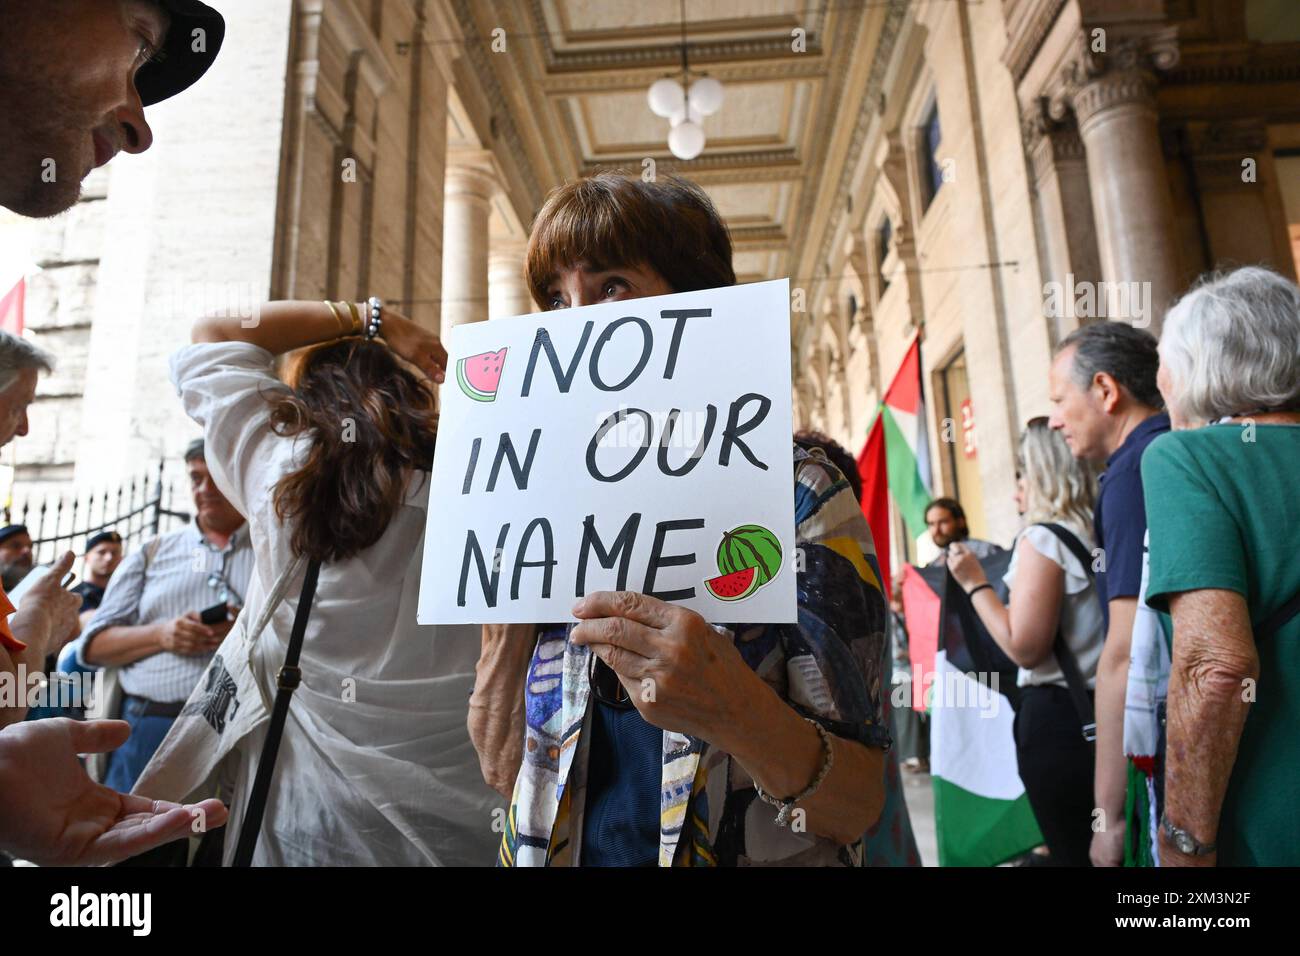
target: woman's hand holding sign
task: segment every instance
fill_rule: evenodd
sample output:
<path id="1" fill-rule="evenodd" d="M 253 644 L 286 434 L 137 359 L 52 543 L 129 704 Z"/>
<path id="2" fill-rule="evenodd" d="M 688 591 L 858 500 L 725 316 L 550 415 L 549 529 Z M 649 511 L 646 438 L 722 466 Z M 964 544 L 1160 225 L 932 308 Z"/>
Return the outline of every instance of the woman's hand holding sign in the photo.
<path id="1" fill-rule="evenodd" d="M 570 632 L 573 643 L 587 646 L 616 673 L 643 719 L 660 728 L 694 736 L 731 755 L 766 792 L 784 797 L 800 793 L 817 773 L 824 757 L 819 733 L 744 663 L 730 638 L 712 628 L 699 613 L 640 593 L 598 591 L 579 600 L 572 611 L 581 622 Z M 884 766 L 882 751 L 833 735 L 834 765 L 820 789 L 799 804 L 807 814 L 806 829 L 845 844 L 854 842 L 879 818 L 884 796 L 879 784 Z"/>
<path id="2" fill-rule="evenodd" d="M 604 591 L 585 596 L 573 608 L 580 622 L 572 631 L 573 643 L 587 646 L 616 673 L 637 709 L 647 722 L 666 730 L 697 736 L 716 745 L 737 723 L 758 679 L 742 660 L 730 639 L 710 626 L 699 613 L 640 593 Z"/>

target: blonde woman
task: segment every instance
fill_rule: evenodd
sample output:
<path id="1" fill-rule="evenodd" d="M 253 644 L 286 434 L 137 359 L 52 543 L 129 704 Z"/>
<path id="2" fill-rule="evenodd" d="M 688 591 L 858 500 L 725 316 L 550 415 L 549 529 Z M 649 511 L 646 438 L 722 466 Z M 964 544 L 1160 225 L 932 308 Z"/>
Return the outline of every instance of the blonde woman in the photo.
<path id="1" fill-rule="evenodd" d="M 1026 525 L 1015 541 L 1013 558 L 1003 580 L 1011 590 L 1009 607 L 1003 606 L 974 554 L 959 543 L 951 545 L 945 562 L 994 639 L 1020 669 L 1017 683 L 1022 689 L 1014 727 L 1020 776 L 1054 865 L 1088 866 L 1093 804 L 1093 750 L 1081 731 L 1082 719 L 1053 648 L 1058 630 L 1079 668 L 1090 703 L 1104 637 L 1102 612 L 1090 564 L 1080 560 L 1075 550 L 1091 552 L 1096 480 L 1088 465 L 1075 459 L 1060 434 L 1050 429 L 1046 417 L 1030 421 L 1020 441 L 1016 501 Z M 1070 543 L 1047 525 L 1054 525 L 1077 540 Z"/>

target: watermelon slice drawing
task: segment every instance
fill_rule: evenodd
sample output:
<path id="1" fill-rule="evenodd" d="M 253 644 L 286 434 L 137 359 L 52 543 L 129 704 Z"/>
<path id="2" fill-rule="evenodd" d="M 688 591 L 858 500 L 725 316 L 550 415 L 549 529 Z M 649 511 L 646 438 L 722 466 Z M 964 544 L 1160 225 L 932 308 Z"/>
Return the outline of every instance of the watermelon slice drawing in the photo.
<path id="1" fill-rule="evenodd" d="M 749 597 L 776 577 L 782 563 L 782 551 L 779 539 L 770 530 L 756 524 L 745 524 L 724 532 L 717 553 L 717 563 L 721 576 L 704 581 L 706 591 L 721 601 L 738 601 Z"/>
<path id="2" fill-rule="evenodd" d="M 729 573 L 746 568 L 756 568 L 759 586 L 763 585 L 775 577 L 782 563 L 782 551 L 778 537 L 763 526 L 752 524 L 745 524 L 723 533 L 716 560 L 720 571 Z"/>
<path id="3" fill-rule="evenodd" d="M 456 374 L 458 384 L 463 392 L 471 399 L 481 402 L 491 402 L 495 400 L 500 381 L 508 347 L 496 351 L 481 353 L 458 360 Z"/>
<path id="4" fill-rule="evenodd" d="M 758 582 L 758 576 L 754 567 L 741 570 L 705 581 L 705 587 L 711 595 L 719 600 L 731 602 L 741 600 L 751 595 L 761 586 Z"/>

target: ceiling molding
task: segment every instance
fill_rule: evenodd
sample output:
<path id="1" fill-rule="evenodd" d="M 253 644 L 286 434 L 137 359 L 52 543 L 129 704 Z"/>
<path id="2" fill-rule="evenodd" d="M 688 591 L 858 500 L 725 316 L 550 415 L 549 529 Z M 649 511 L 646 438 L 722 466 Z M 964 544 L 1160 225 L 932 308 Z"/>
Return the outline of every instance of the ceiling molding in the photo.
<path id="1" fill-rule="evenodd" d="M 664 73 L 663 69 L 646 69 L 637 71 L 623 70 L 597 71 L 549 76 L 542 81 L 542 89 L 548 96 L 559 97 L 571 95 L 616 93 L 643 90 Z M 826 57 L 802 54 L 791 58 L 750 63 L 724 65 L 710 70 L 709 74 L 725 84 L 812 78 L 824 78 L 828 73 Z"/>
<path id="2" fill-rule="evenodd" d="M 882 25 L 865 91 L 861 97 L 848 152 L 842 167 L 834 195 L 848 195 L 849 186 L 867 139 L 867 134 L 877 114 L 883 83 L 898 41 L 906 12 L 907 0 L 891 0 Z M 814 267 L 828 261 L 836 232 L 833 222 L 828 224 L 822 235 L 817 255 L 813 262 Z"/>
<path id="3" fill-rule="evenodd" d="M 528 217 L 531 221 L 531 211 L 540 207 L 545 192 L 527 158 L 528 154 L 508 103 L 498 81 L 493 64 L 488 59 L 490 55 L 484 43 L 470 42 L 464 45 L 464 57 L 479 83 L 482 91 L 489 104 L 508 155 L 512 160 L 513 171 L 525 187 L 530 208 Z M 461 25 L 474 25 L 475 21 L 468 0 L 450 0 Z"/>
<path id="4" fill-rule="evenodd" d="M 547 68 L 557 73 L 599 70 L 657 69 L 679 69 L 681 64 L 681 44 L 670 46 L 644 46 L 576 52 L 557 52 L 548 46 Z M 696 68 L 738 62 L 768 62 L 822 55 L 823 50 L 817 38 L 809 36 L 805 52 L 793 52 L 789 35 L 763 39 L 746 39 L 692 42 L 688 44 L 691 65 Z"/>
<path id="5" fill-rule="evenodd" d="M 654 159 L 658 170 L 683 176 L 702 183 L 709 174 L 727 172 L 726 181 L 745 182 L 755 181 L 750 174 L 756 172 L 767 173 L 766 181 L 802 179 L 804 174 L 796 150 L 792 148 L 738 151 L 730 153 L 706 153 L 690 161 L 677 160 L 663 146 L 662 151 L 648 156 Z M 644 157 L 629 158 L 622 161 L 616 160 L 584 162 L 581 171 L 585 176 L 604 169 L 628 164 L 639 165 Z"/>

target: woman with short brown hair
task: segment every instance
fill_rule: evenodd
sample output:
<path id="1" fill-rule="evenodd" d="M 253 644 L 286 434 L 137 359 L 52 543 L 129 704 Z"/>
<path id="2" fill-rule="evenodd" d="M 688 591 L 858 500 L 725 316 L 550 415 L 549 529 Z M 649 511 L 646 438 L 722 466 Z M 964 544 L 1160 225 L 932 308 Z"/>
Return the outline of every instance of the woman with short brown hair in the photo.
<path id="1" fill-rule="evenodd" d="M 581 262 L 587 271 L 601 272 L 613 267 L 634 267 L 656 273 L 671 291 L 686 292 L 735 285 L 730 234 L 705 193 L 693 183 L 666 175 L 650 184 L 618 173 L 606 172 L 557 187 L 550 195 L 538 215 L 529 240 L 526 259 L 526 280 L 535 301 L 544 309 L 556 308 L 552 283 L 560 268 Z"/>
<path id="2" fill-rule="evenodd" d="M 799 624 L 718 626 L 686 608 L 630 591 L 589 593 L 574 609 L 578 624 L 486 628 L 469 723 L 487 778 L 505 792 L 513 782 L 513 802 L 498 860 L 503 865 L 862 865 L 864 832 L 878 819 L 883 801 L 884 750 L 890 742 L 880 707 L 886 609 L 869 529 L 847 481 L 832 464 L 792 444 L 791 472 L 798 546 Z M 735 284 L 730 238 L 712 203 L 697 186 L 668 176 L 652 181 L 606 173 L 555 189 L 534 223 L 527 259 L 527 281 L 539 306 L 552 310 Z M 641 690 L 648 679 L 658 691 L 648 700 Z M 577 681 L 553 679 L 559 673 L 587 675 Z M 561 718 L 575 712 L 584 716 L 571 725 Z"/>

